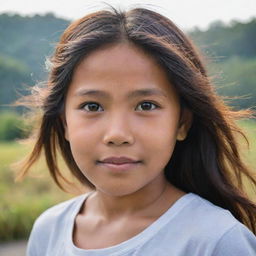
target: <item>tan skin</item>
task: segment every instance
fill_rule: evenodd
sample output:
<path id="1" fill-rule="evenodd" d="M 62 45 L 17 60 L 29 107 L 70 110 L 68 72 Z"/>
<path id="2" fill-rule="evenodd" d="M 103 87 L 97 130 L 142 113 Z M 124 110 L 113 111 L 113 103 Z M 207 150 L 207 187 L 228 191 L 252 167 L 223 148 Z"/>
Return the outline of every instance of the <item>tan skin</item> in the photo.
<path id="1" fill-rule="evenodd" d="M 184 140 L 191 125 L 193 115 L 187 109 L 181 110 L 177 93 L 169 81 L 163 69 L 156 63 L 154 59 L 135 46 L 129 43 L 120 43 L 94 51 L 81 62 L 76 68 L 67 94 L 65 112 L 65 138 L 69 141 L 74 158 L 80 169 L 90 182 L 95 185 L 95 192 L 87 199 L 76 218 L 73 239 L 75 245 L 80 248 L 87 249 L 97 249 L 112 246 L 122 242 L 138 234 L 150 225 L 175 203 L 185 193 L 172 185 L 165 179 L 163 171 L 171 156 L 177 140 Z M 125 156 L 142 161 L 130 170 L 118 173 L 111 169 L 98 164 L 96 161 L 111 156 Z M 165 95 L 139 95 L 131 97 L 127 96 L 130 92 L 146 88 L 159 90 Z M 106 91 L 109 96 L 85 95 L 84 91 L 90 89 Z"/>

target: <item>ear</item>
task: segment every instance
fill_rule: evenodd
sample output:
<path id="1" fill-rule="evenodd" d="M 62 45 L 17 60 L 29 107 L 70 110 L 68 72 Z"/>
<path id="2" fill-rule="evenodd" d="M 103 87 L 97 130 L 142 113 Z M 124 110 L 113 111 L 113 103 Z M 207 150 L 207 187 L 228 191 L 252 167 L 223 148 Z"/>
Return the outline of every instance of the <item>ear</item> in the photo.
<path id="1" fill-rule="evenodd" d="M 179 125 L 176 138 L 179 141 L 184 141 L 187 136 L 189 130 L 192 124 L 193 120 L 193 115 L 191 111 L 187 108 L 182 108 L 181 110 L 181 114 L 180 118 Z"/>
<path id="2" fill-rule="evenodd" d="M 61 117 L 61 121 L 63 125 L 64 131 L 64 135 L 66 140 L 69 141 L 68 129 L 66 119 L 64 114 L 61 114 L 60 119 Z"/>

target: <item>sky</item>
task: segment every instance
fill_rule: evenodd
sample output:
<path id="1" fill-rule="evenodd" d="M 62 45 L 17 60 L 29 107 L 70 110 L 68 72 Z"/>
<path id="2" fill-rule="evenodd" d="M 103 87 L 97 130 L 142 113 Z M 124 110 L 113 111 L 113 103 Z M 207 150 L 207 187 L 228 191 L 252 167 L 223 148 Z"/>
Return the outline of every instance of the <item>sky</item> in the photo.
<path id="1" fill-rule="evenodd" d="M 72 20 L 80 18 L 88 13 L 99 10 L 104 6 L 103 2 L 109 3 L 115 7 L 128 8 L 138 6 L 142 7 L 143 6 L 155 10 L 168 17 L 177 25 L 181 28 L 187 30 L 194 28 L 196 26 L 202 29 L 206 29 L 211 22 L 218 20 L 228 23 L 233 20 L 244 22 L 250 21 L 252 17 L 256 17 L 256 0 L 146 0 L 106 0 L 102 1 L 96 0 L 47 0 L 0 0 L 0 13 L 7 12 L 12 12 L 24 15 L 43 14 L 49 12 L 53 12 L 56 16 Z"/>

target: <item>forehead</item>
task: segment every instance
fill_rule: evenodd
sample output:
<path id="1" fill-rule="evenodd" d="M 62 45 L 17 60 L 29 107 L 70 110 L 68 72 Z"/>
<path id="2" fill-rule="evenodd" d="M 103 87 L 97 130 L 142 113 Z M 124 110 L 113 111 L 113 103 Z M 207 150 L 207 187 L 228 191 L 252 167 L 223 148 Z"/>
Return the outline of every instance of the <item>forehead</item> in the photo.
<path id="1" fill-rule="evenodd" d="M 108 91 L 111 93 L 118 94 L 130 92 L 134 90 L 149 88 L 148 89 L 157 90 L 168 96 L 172 96 L 176 93 L 174 88 L 171 84 L 166 73 L 162 67 L 156 62 L 154 58 L 136 46 L 129 43 L 123 43 L 115 45 L 107 46 L 92 52 L 81 61 L 74 71 L 69 90 L 75 95 L 84 90 L 91 89 Z"/>

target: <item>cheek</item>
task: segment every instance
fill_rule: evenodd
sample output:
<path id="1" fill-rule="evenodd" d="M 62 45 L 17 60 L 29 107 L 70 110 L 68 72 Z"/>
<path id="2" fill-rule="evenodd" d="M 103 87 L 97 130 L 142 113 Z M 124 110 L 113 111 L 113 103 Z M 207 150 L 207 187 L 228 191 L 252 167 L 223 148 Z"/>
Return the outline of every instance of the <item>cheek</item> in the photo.
<path id="1" fill-rule="evenodd" d="M 92 153 L 92 150 L 98 143 L 97 135 L 89 129 L 88 130 L 84 129 L 83 131 L 76 130 L 72 136 L 70 136 L 70 145 L 72 149 L 73 149 L 75 153 L 79 153 L 80 152 L 84 157 L 86 152 L 86 156 L 91 153 Z"/>
<path id="2" fill-rule="evenodd" d="M 70 126 L 69 124 L 68 131 L 69 141 L 73 157 L 77 164 L 81 170 L 85 169 L 86 166 L 88 166 L 88 163 L 92 163 L 92 160 L 96 160 L 94 155 L 93 157 L 93 152 L 92 148 L 95 148 L 99 141 L 97 130 L 95 130 L 91 125 L 90 128 L 83 123 L 73 122 Z"/>
<path id="3" fill-rule="evenodd" d="M 72 113 L 72 111 L 71 111 L 65 115 L 67 115 L 67 124 L 66 133 L 71 144 L 79 144 L 88 141 L 93 140 L 97 133 L 97 123 L 95 122 L 89 121 L 91 122 L 86 121 L 85 117 L 80 113 Z"/>
<path id="4" fill-rule="evenodd" d="M 161 146 L 161 145 L 165 147 L 166 146 L 175 143 L 178 125 L 178 119 L 176 114 L 168 112 L 158 118 L 154 120 L 145 127 L 144 126 L 143 132 L 147 137 L 152 139 L 157 145 Z"/>
<path id="5" fill-rule="evenodd" d="M 157 122 L 152 123 L 145 131 L 143 134 L 144 148 L 145 146 L 146 150 L 150 155 L 152 160 L 154 159 L 155 162 L 162 163 L 162 167 L 166 165 L 171 157 L 174 148 L 176 143 L 177 123 L 177 119 L 169 119 L 165 117 L 165 118 L 157 120 Z"/>

